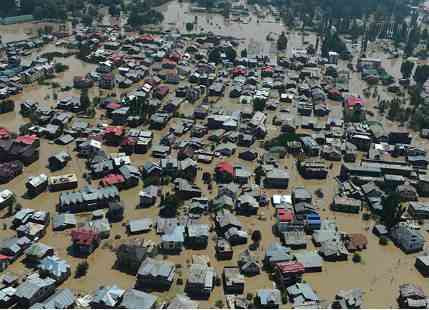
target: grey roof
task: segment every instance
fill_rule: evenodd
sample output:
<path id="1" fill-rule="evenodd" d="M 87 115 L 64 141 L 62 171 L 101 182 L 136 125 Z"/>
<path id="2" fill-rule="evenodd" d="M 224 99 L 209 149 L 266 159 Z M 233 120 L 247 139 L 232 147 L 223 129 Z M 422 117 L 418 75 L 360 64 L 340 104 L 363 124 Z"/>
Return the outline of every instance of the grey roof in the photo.
<path id="1" fill-rule="evenodd" d="M 315 252 L 305 251 L 306 252 L 296 253 L 295 252 L 295 256 L 296 260 L 304 265 L 304 268 L 315 268 L 322 267 L 322 259 L 319 254 Z"/>
<path id="2" fill-rule="evenodd" d="M 46 272 L 52 277 L 57 279 L 62 277 L 70 272 L 70 265 L 66 262 L 68 261 L 63 260 L 56 256 L 49 256 L 42 259 L 39 264 L 38 267 L 39 270 Z"/>
<path id="3" fill-rule="evenodd" d="M 77 221 L 75 215 L 73 214 L 67 213 L 64 213 L 60 214 L 56 214 L 53 218 L 52 222 L 53 228 L 54 230 L 63 228 L 66 226 L 75 226 L 77 225 Z"/>
<path id="4" fill-rule="evenodd" d="M 171 300 L 167 308 L 168 309 L 197 309 L 198 307 L 198 303 L 192 300 L 188 297 L 185 295 L 179 294 L 172 300 Z"/>
<path id="5" fill-rule="evenodd" d="M 288 261 L 292 259 L 292 257 L 290 254 L 290 250 L 289 248 L 282 245 L 278 242 L 275 242 L 270 245 L 267 249 L 265 255 L 270 261 Z"/>
<path id="6" fill-rule="evenodd" d="M 187 226 L 187 233 L 189 237 L 196 237 L 207 236 L 208 238 L 209 232 L 209 226 L 206 224 L 191 224 Z"/>
<path id="7" fill-rule="evenodd" d="M 51 278 L 48 277 L 43 279 L 38 277 L 30 277 L 25 281 L 18 286 L 15 295 L 19 298 L 26 299 L 30 299 L 34 297 L 39 291 L 45 289 L 43 288 L 49 287 L 55 285 L 55 280 Z"/>
<path id="8" fill-rule="evenodd" d="M 68 309 L 72 307 L 75 303 L 75 296 L 71 290 L 67 288 L 61 288 L 63 289 L 58 289 L 54 294 L 47 299 L 41 303 L 36 303 L 30 308 L 35 309 Z"/>
<path id="9" fill-rule="evenodd" d="M 35 243 L 30 246 L 25 252 L 26 255 L 29 255 L 41 258 L 49 251 L 53 249 L 52 247 L 45 244 L 38 242 L 40 243 Z"/>
<path id="10" fill-rule="evenodd" d="M 257 292 L 257 296 L 261 305 L 280 305 L 281 303 L 281 294 L 280 290 L 276 289 L 259 289 Z"/>
<path id="11" fill-rule="evenodd" d="M 287 171 L 283 169 L 276 168 L 271 170 L 266 173 L 266 178 L 269 179 L 289 179 L 289 175 L 288 171 Z"/>
<path id="12" fill-rule="evenodd" d="M 91 186 L 85 186 L 81 191 L 71 192 L 60 192 L 60 206 L 72 206 L 77 204 L 81 204 L 85 202 L 91 202 L 112 199 L 119 197 L 119 192 L 116 186 L 112 186 L 100 188 L 95 188 Z"/>
<path id="13" fill-rule="evenodd" d="M 119 306 L 120 308 L 133 309 L 152 309 L 157 299 L 156 295 L 149 294 L 142 291 L 131 288 L 130 288 L 125 291 L 125 292 L 122 298 L 122 300 Z"/>
<path id="14" fill-rule="evenodd" d="M 97 304 L 104 305 L 108 307 L 115 307 L 123 295 L 125 291 L 125 290 L 121 289 L 115 285 L 111 285 L 113 286 L 102 287 L 98 288 L 95 293 L 91 302 Z"/>
<path id="15" fill-rule="evenodd" d="M 201 264 L 192 264 L 190 268 L 188 280 L 189 283 L 203 285 L 204 288 L 212 289 L 214 285 L 213 280 L 215 275 L 215 271 L 213 267 L 208 267 L 207 265 Z"/>
<path id="16" fill-rule="evenodd" d="M 184 242 L 184 237 L 185 227 L 181 225 L 177 225 L 173 230 L 161 236 L 161 242 Z"/>
<path id="17" fill-rule="evenodd" d="M 132 234 L 133 233 L 150 230 L 152 228 L 153 224 L 153 219 L 149 218 L 143 218 L 145 219 L 130 220 L 128 224 L 129 230 Z"/>
<path id="18" fill-rule="evenodd" d="M 320 252 L 324 257 L 343 255 L 347 255 L 349 254 L 342 241 L 338 239 L 330 239 L 332 240 L 328 240 L 321 243 Z"/>
<path id="19" fill-rule="evenodd" d="M 307 301 L 319 301 L 320 299 L 316 294 L 312 288 L 308 283 L 297 283 L 293 285 L 288 287 L 287 290 L 288 294 L 294 298 L 294 299 L 299 296 L 301 296 Z"/>
<path id="20" fill-rule="evenodd" d="M 142 263 L 138 271 L 138 275 L 141 276 L 145 276 L 160 277 L 169 278 L 171 275 L 175 270 L 175 266 L 172 262 L 166 261 L 157 260 L 147 257 Z"/>
<path id="21" fill-rule="evenodd" d="M 220 227 L 225 227 L 229 225 L 231 225 L 241 228 L 242 226 L 240 222 L 237 217 L 227 210 L 222 211 L 224 212 L 220 212 L 216 215 L 216 219 Z"/>

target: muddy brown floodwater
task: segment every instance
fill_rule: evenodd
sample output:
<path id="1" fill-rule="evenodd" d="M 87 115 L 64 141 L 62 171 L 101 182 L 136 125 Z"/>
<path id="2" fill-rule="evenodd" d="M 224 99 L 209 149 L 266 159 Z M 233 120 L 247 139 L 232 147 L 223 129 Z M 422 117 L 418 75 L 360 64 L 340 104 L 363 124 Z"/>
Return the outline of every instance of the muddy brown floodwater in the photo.
<path id="1" fill-rule="evenodd" d="M 371 308 L 396 307 L 396 299 L 399 285 L 407 282 L 419 284 L 429 294 L 429 282 L 414 269 L 415 255 L 406 255 L 391 244 L 384 247 L 380 246 L 376 237 L 370 233 L 373 223 L 363 221 L 359 215 L 350 215 L 332 212 L 329 208 L 337 189 L 335 177 L 339 174 L 340 163 L 334 163 L 327 180 L 321 181 L 306 181 L 297 173 L 295 158 L 287 157 L 279 163 L 288 168 L 291 176 L 288 190 L 263 190 L 269 195 L 280 193 L 290 193 L 295 186 L 303 185 L 312 193 L 321 187 L 325 196 L 321 199 L 316 199 L 315 205 L 319 208 L 322 218 L 335 219 L 340 231 L 365 234 L 369 240 L 368 249 L 362 252 L 363 263 L 356 264 L 351 261 L 330 263 L 324 262 L 322 273 L 304 274 L 304 280 L 311 284 L 323 301 L 332 300 L 339 289 L 362 288 L 365 292 L 364 305 Z M 113 269 L 115 255 L 110 248 L 127 238 L 124 224 L 112 224 L 111 239 L 105 242 L 88 258 L 89 268 L 88 274 L 83 280 L 71 278 L 60 286 L 71 288 L 79 294 L 91 293 L 100 285 L 116 284 L 123 288 L 133 287 L 136 278 Z M 276 34 L 287 30 L 283 25 L 270 21 L 259 20 L 252 14 L 241 22 L 226 21 L 221 15 L 198 14 L 198 30 L 211 31 L 218 34 L 229 35 L 242 39 L 241 46 L 263 53 L 275 55 L 271 42 L 265 40 L 270 31 Z M 72 146 L 59 146 L 42 139 L 41 144 L 39 161 L 24 169 L 24 173 L 3 187 L 13 190 L 24 207 L 48 211 L 54 214 L 59 194 L 46 192 L 31 200 L 21 198 L 25 191 L 25 183 L 28 177 L 42 173 L 51 174 L 46 167 L 50 155 L 63 149 L 73 154 Z M 230 261 L 223 262 L 215 260 L 214 243 L 215 233 L 210 233 L 208 249 L 199 251 L 187 250 L 178 256 L 168 256 L 168 260 L 181 265 L 179 276 L 186 281 L 188 272 L 188 265 L 194 254 L 208 255 L 217 272 L 221 274 L 224 266 L 236 265 L 239 255 L 248 245 L 234 247 L 234 258 Z M 271 243 L 279 240 L 271 233 L 274 222 L 274 210 L 271 206 L 259 210 L 264 216 L 238 217 L 248 232 L 258 229 L 262 232 L 261 246 L 256 252 L 260 260 Z M 186 22 L 193 21 L 195 14 L 189 12 L 189 4 L 173 1 L 160 8 L 165 16 L 164 29 L 172 28 L 184 31 Z M 18 103 L 28 99 L 50 106 L 54 106 L 53 93 L 57 92 L 59 97 L 67 95 L 79 95 L 79 91 L 60 92 L 49 86 L 35 85 L 25 87 L 24 93 L 11 98 Z M 136 209 L 140 187 L 120 192 L 121 198 L 126 207 L 126 220 L 157 216 L 159 209 L 155 207 L 144 209 Z M 69 232 L 53 233 L 50 227 L 42 242 L 54 247 L 60 257 L 65 258 L 72 266 L 72 274 L 81 260 L 68 255 L 67 249 L 70 245 Z M 60 83 L 61 87 L 70 86 L 75 75 L 83 75 L 95 69 L 94 65 L 84 63 L 73 57 L 55 59 L 66 64 L 71 68 L 51 81 Z M 9 26 L 0 26 L 0 32 L 5 42 L 26 38 L 30 30 L 34 30 L 37 26 L 29 23 Z M 263 272 L 259 275 L 246 280 L 245 293 L 255 293 L 258 288 L 272 288 L 274 284 L 269 278 L 268 273 Z M 15 132 L 21 124 L 26 122 L 18 112 L 18 107 L 15 112 L 0 115 L 0 125 Z M 73 155 L 73 160 L 59 174 L 74 172 L 79 176 L 79 189 L 87 182 L 81 177 L 85 171 L 85 162 Z M 400 60 L 391 59 L 375 49 L 371 55 L 381 57 L 386 71 L 399 78 Z M 213 172 L 215 165 L 223 159 L 218 158 L 211 164 L 200 164 L 196 184 L 204 190 L 205 197 L 212 198 L 216 195 L 216 189 L 209 193 L 200 179 L 205 171 Z M 303 37 L 300 33 L 290 32 L 288 52 L 293 48 L 302 47 L 305 41 L 315 42 L 315 34 Z M 224 300 L 223 287 L 216 287 L 208 301 L 199 301 L 200 307 L 205 308 L 211 307 L 218 299 Z M 357 73 L 352 73 L 351 92 L 361 94 L 366 86 Z M 215 104 L 224 106 L 228 110 L 240 109 L 238 101 L 226 97 Z M 11 265 L 9 270 L 21 275 L 29 272 L 19 260 Z M 169 292 L 158 295 L 165 300 L 184 290 L 184 286 L 174 285 Z M 236 155 L 244 148 L 238 148 L 236 154 L 227 160 L 233 163 L 239 163 L 253 170 L 256 163 L 241 162 Z M 327 101 L 333 115 L 342 116 L 341 104 Z M 151 157 L 147 155 L 132 155 L 132 164 L 141 165 Z M 65 51 L 51 43 L 33 55 L 55 50 Z M 155 131 L 155 143 L 174 125 L 174 121 L 163 131 Z M 140 237 L 158 242 L 160 238 L 152 231 Z M 387 129 L 397 127 L 377 114 L 373 118 L 383 121 Z M 188 113 L 193 110 L 194 105 L 185 103 L 179 112 Z M 278 128 L 269 125 L 269 138 L 278 135 Z M 369 98 L 368 107 L 375 111 L 376 102 L 375 98 Z M 2 238 L 14 234 L 12 230 L 5 230 L 0 233 Z M 95 96 L 106 94 L 92 88 L 90 95 Z M 83 221 L 89 218 L 91 214 L 79 214 L 79 220 Z M 271 124 L 275 112 L 269 112 L 267 124 Z M 380 85 L 379 89 L 382 96 L 391 97 Z M 9 218 L 0 218 L 0 227 L 5 223 L 9 223 Z M 416 138 L 419 143 L 429 150 L 427 142 Z M 117 152 L 117 148 L 103 147 L 109 152 Z M 262 154 L 258 141 L 253 148 Z M 208 217 L 204 217 L 202 222 L 212 224 Z M 115 235 L 120 235 L 122 240 L 114 240 Z M 327 118 L 320 118 L 319 122 L 324 122 Z M 309 249 L 315 249 L 309 241 Z M 126 91 L 115 90 L 119 94 Z M 339 65 L 345 68 L 346 62 Z M 189 138 L 188 132 L 183 138 Z M 97 117 L 102 112 L 97 111 Z"/>

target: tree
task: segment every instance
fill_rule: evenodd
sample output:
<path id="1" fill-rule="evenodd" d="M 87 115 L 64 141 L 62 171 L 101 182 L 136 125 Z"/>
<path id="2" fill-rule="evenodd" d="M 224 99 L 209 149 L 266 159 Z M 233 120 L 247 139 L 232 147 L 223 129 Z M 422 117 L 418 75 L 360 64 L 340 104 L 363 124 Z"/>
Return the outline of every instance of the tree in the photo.
<path id="1" fill-rule="evenodd" d="M 390 105 L 390 108 L 388 113 L 387 118 L 393 121 L 396 120 L 399 115 L 400 110 L 401 110 L 400 106 L 400 102 L 399 99 L 395 98 L 396 99 L 393 99 Z"/>
<path id="2" fill-rule="evenodd" d="M 92 16 L 89 14 L 84 14 L 81 19 L 82 24 L 83 24 L 88 27 L 92 25 L 94 19 L 92 19 L 96 16 Z"/>
<path id="3" fill-rule="evenodd" d="M 91 102 L 88 95 L 88 90 L 86 89 L 82 89 L 80 97 L 80 102 L 82 109 L 82 110 L 86 112 L 89 108 L 91 104 Z"/>
<path id="4" fill-rule="evenodd" d="M 381 216 L 384 223 L 388 229 L 390 229 L 395 226 L 399 222 L 403 212 L 400 202 L 400 197 L 398 192 L 392 192 L 387 196 L 382 199 L 382 209 Z"/>
<path id="5" fill-rule="evenodd" d="M 208 55 L 208 61 L 212 63 L 218 64 L 221 63 L 221 53 L 219 49 L 220 48 L 215 48 L 211 50 Z"/>
<path id="6" fill-rule="evenodd" d="M 248 53 L 247 50 L 248 49 L 242 49 L 240 54 L 242 58 L 247 58 Z"/>
<path id="7" fill-rule="evenodd" d="M 414 79 L 418 84 L 423 85 L 429 77 L 429 65 L 418 65 L 414 73 Z"/>
<path id="8" fill-rule="evenodd" d="M 55 63 L 54 68 L 55 72 L 57 73 L 61 73 L 67 71 L 69 68 L 70 67 L 62 63 L 58 62 L 59 63 Z"/>
<path id="9" fill-rule="evenodd" d="M 35 0 L 21 0 L 20 5 L 20 13 L 23 14 L 32 14 L 34 10 L 35 6 Z"/>
<path id="10" fill-rule="evenodd" d="M 135 3 L 130 6 L 130 13 L 127 21 L 130 26 L 135 27 L 139 27 L 143 25 L 152 24 L 158 24 L 162 22 L 164 18 L 164 15 L 151 7 L 153 5 L 148 1 L 140 1 Z"/>
<path id="11" fill-rule="evenodd" d="M 257 230 L 256 230 L 254 231 L 253 232 L 251 237 L 252 241 L 256 244 L 260 244 L 258 243 L 262 240 L 262 236 L 261 231 Z"/>
<path id="12" fill-rule="evenodd" d="M 353 254 L 352 261 L 355 263 L 360 263 L 362 260 L 362 258 L 360 254 L 356 252 Z"/>
<path id="13" fill-rule="evenodd" d="M 262 178 L 265 174 L 264 170 L 262 166 L 258 165 L 255 169 L 254 171 L 255 175 L 255 183 L 259 185 L 260 183 L 261 185 L 261 180 Z"/>
<path id="14" fill-rule="evenodd" d="M 414 62 L 409 61 L 406 61 L 402 62 L 400 70 L 401 70 L 401 74 L 402 74 L 404 78 L 409 78 L 411 75 L 415 65 Z"/>
<path id="15" fill-rule="evenodd" d="M 82 43 L 79 47 L 79 51 L 77 57 L 82 60 L 87 60 L 86 58 L 90 55 L 91 51 L 91 50 L 88 44 L 86 43 Z"/>
<path id="16" fill-rule="evenodd" d="M 89 265 L 87 261 L 83 261 L 78 264 L 75 273 L 75 278 L 80 278 L 86 275 L 89 267 Z"/>
<path id="17" fill-rule="evenodd" d="M 186 22 L 186 30 L 189 32 L 193 31 L 194 25 L 192 22 L 188 22 L 187 24 Z"/>
<path id="18" fill-rule="evenodd" d="M 223 16 L 226 18 L 229 18 L 230 16 L 231 8 L 232 6 L 230 2 L 229 1 L 225 1 L 224 4 Z"/>
<path id="19" fill-rule="evenodd" d="M 115 17 L 119 17 L 121 12 L 120 6 L 116 5 L 113 5 L 113 4 L 109 6 L 109 13 L 110 15 Z"/>
<path id="20" fill-rule="evenodd" d="M 389 241 L 385 236 L 381 236 L 379 239 L 379 244 L 383 246 L 384 246 L 388 245 Z"/>
<path id="21" fill-rule="evenodd" d="M 16 10 L 16 1 L 14 0 L 2 0 L 1 5 L 0 15 L 3 16 L 13 15 Z"/>
<path id="22" fill-rule="evenodd" d="M 229 61 L 234 62 L 237 56 L 237 53 L 235 49 L 231 47 L 226 47 L 224 50 L 224 52 L 226 56 L 226 57 Z"/>
<path id="23" fill-rule="evenodd" d="M 216 308 L 222 309 L 224 306 L 224 304 L 222 300 L 217 300 L 215 303 Z"/>
<path id="24" fill-rule="evenodd" d="M 283 51 L 287 49 L 288 41 L 288 39 L 284 31 L 280 34 L 280 35 L 277 42 L 277 49 Z"/>

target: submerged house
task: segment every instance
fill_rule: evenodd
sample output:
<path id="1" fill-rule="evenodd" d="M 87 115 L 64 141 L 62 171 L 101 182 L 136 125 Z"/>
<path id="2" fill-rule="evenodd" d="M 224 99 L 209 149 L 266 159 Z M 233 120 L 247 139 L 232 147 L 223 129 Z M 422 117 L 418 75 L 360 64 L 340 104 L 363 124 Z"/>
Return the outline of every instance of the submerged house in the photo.
<path id="1" fill-rule="evenodd" d="M 162 260 L 157 260 L 147 257 L 142 263 L 137 273 L 137 278 L 136 287 L 145 289 L 168 290 L 171 286 L 175 278 L 176 268 L 174 264 L 168 261 Z"/>
<path id="2" fill-rule="evenodd" d="M 216 272 L 215 274 L 215 269 L 204 264 L 192 264 L 189 271 L 189 274 L 185 289 L 186 293 L 190 296 L 197 299 L 201 298 L 202 299 L 208 299 L 211 293 L 214 288 L 214 283 Z"/>
<path id="3" fill-rule="evenodd" d="M 65 261 L 56 256 L 47 256 L 41 260 L 37 267 L 41 275 L 50 277 L 56 281 L 57 285 L 64 282 L 71 274 L 71 268 L 69 264 Z"/>
<path id="4" fill-rule="evenodd" d="M 113 285 L 111 286 L 102 286 L 97 289 L 93 295 L 93 297 L 90 303 L 91 308 L 96 308 L 94 309 L 101 308 L 99 309 L 108 308 L 115 308 L 120 301 L 125 291 L 117 286 Z"/>
<path id="5" fill-rule="evenodd" d="M 249 250 L 245 250 L 245 251 L 241 253 L 239 258 L 238 263 L 240 270 L 241 273 L 247 276 L 254 276 L 260 273 L 260 268 L 261 268 L 259 263 L 257 260 L 256 256 L 252 255 L 250 251 Z"/>
<path id="6" fill-rule="evenodd" d="M 185 239 L 185 227 L 180 225 L 177 225 L 174 229 L 165 233 L 161 236 L 160 249 L 166 252 L 171 253 L 179 253 L 182 251 Z"/>
<path id="7" fill-rule="evenodd" d="M 223 274 L 224 291 L 228 294 L 242 294 L 244 291 L 245 283 L 245 279 L 244 275 L 241 274 L 239 268 L 237 267 L 224 267 Z"/>
<path id="8" fill-rule="evenodd" d="M 148 255 L 152 255 L 149 247 L 145 245 L 145 243 L 141 240 L 136 239 L 129 242 L 121 244 L 118 248 L 116 252 L 116 266 L 121 270 L 123 270 L 132 274 L 136 274 L 140 266 L 143 261 Z"/>
<path id="9" fill-rule="evenodd" d="M 257 292 L 255 300 L 255 304 L 257 308 L 265 308 L 270 309 L 279 308 L 279 307 L 282 303 L 281 293 L 280 290 L 276 289 L 269 289 L 263 288 L 265 289 L 259 289 Z"/>
<path id="10" fill-rule="evenodd" d="M 122 309 L 151 309 L 155 308 L 156 302 L 158 298 L 157 296 L 150 294 L 132 288 L 128 288 L 122 296 L 122 299 L 118 307 Z"/>
<path id="11" fill-rule="evenodd" d="M 60 193 L 58 209 L 62 212 L 68 212 L 73 213 L 82 212 L 86 212 L 102 208 L 107 208 L 109 203 L 120 200 L 119 192 L 116 186 L 112 186 L 99 188 L 95 188 L 91 186 L 85 186 L 81 191 L 73 192 L 62 192 Z"/>
<path id="12" fill-rule="evenodd" d="M 393 227 L 390 232 L 390 235 L 395 244 L 399 247 L 406 253 L 413 253 L 421 251 L 424 247 L 425 239 L 421 234 L 421 233 L 407 225 L 406 223 L 400 223 Z"/>
<path id="13" fill-rule="evenodd" d="M 100 243 L 100 236 L 98 232 L 92 229 L 88 228 L 79 228 L 72 231 L 71 234 L 73 245 L 74 251 L 75 249 L 75 254 L 80 255 L 86 256 L 90 254 L 97 248 Z"/>
<path id="14" fill-rule="evenodd" d="M 190 224 L 186 226 L 185 241 L 186 246 L 193 249 L 204 249 L 206 248 L 208 244 L 209 232 L 209 226 L 206 224 Z"/>
<path id="15" fill-rule="evenodd" d="M 17 305 L 22 308 L 28 308 L 35 304 L 44 300 L 54 293 L 56 281 L 53 279 L 48 277 L 44 278 L 40 278 L 37 274 L 33 274 L 17 287 L 16 290 L 15 295 L 17 299 Z"/>

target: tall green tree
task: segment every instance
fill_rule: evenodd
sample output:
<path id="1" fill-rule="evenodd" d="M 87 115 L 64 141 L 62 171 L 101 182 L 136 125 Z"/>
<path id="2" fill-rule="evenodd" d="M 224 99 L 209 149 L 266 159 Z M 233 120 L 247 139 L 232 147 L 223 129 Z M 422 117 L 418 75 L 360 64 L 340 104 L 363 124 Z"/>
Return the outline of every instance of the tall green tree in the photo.
<path id="1" fill-rule="evenodd" d="M 397 224 L 398 224 L 404 211 L 401 207 L 399 192 L 394 191 L 382 199 L 382 211 L 381 216 L 384 223 L 389 230 Z"/>
<path id="2" fill-rule="evenodd" d="M 88 110 L 91 105 L 91 101 L 88 94 L 88 90 L 86 89 L 82 89 L 80 96 L 80 100 L 81 106 L 83 111 L 88 111 Z"/>
<path id="3" fill-rule="evenodd" d="M 429 77 L 429 65 L 418 65 L 416 69 L 414 75 L 414 79 L 418 84 L 423 85 Z"/>
<path id="4" fill-rule="evenodd" d="M 405 78 L 410 78 L 411 75 L 415 65 L 414 62 L 408 61 L 403 61 L 400 68 L 402 76 Z"/>
<path id="5" fill-rule="evenodd" d="M 278 38 L 277 43 L 277 48 L 278 50 L 283 51 L 287 49 L 288 41 L 288 39 L 284 31 L 283 31 Z"/>

